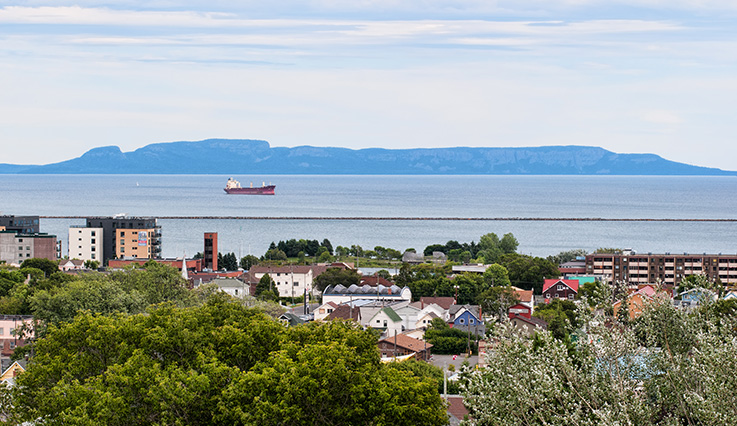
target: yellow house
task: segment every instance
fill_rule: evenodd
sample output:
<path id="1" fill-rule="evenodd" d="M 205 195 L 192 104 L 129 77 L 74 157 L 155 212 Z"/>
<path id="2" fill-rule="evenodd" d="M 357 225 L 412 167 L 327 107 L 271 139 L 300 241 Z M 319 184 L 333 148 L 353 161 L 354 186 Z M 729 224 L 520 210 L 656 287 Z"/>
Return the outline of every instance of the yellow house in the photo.
<path id="1" fill-rule="evenodd" d="M 10 379 L 12 379 L 19 374 L 26 370 L 16 361 L 6 369 L 0 376 L 0 382 L 4 382 Z"/>

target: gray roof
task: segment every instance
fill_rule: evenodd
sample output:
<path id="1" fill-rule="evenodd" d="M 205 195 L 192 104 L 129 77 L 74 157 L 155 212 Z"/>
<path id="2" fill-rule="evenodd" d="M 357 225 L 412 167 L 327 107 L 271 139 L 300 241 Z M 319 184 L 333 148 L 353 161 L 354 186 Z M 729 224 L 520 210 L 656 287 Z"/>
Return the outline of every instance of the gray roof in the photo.
<path id="1" fill-rule="evenodd" d="M 365 285 L 361 287 L 354 284 L 347 288 L 340 284 L 333 286 L 329 286 L 325 289 L 324 294 L 334 294 L 357 295 L 367 294 L 370 295 L 378 295 L 391 296 L 400 295 L 403 289 L 395 285 L 389 287 L 382 285 L 375 286 Z"/>

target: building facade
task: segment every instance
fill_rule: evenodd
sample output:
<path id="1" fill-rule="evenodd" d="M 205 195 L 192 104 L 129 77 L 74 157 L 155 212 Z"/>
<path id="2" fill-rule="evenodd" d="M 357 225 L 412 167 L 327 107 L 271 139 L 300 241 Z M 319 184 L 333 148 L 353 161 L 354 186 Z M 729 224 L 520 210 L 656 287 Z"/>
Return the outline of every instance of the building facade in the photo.
<path id="1" fill-rule="evenodd" d="M 731 287 L 737 286 L 737 255 L 707 254 L 696 255 L 687 253 L 674 255 L 669 253 L 661 254 L 638 254 L 629 252 L 621 254 L 607 253 L 591 254 L 586 256 L 586 273 L 601 276 L 607 281 L 619 281 L 631 284 L 643 284 L 660 282 L 670 287 L 678 286 L 683 279 L 690 275 L 704 275 L 711 281 L 720 281 L 725 285 Z"/>
<path id="2" fill-rule="evenodd" d="M 103 261 L 106 262 L 110 259 L 126 257 L 130 258 L 135 254 L 137 258 L 161 258 L 161 231 L 156 218 L 146 217 L 132 217 L 116 216 L 114 217 L 88 217 L 86 221 L 86 228 L 103 228 Z M 124 239 L 123 246 L 119 242 Z M 145 235 L 139 234 L 146 231 Z M 143 236 L 144 241 L 140 241 Z"/>
<path id="3" fill-rule="evenodd" d="M 103 228 L 92 228 L 77 226 L 69 228 L 68 241 L 68 256 L 70 259 L 89 260 L 101 262 L 104 257 L 103 248 Z"/>
<path id="4" fill-rule="evenodd" d="M 39 216 L 26 216 L 2 215 L 0 218 L 0 227 L 4 227 L 7 231 L 14 231 L 18 233 L 33 234 L 40 232 L 39 221 Z"/>
<path id="5" fill-rule="evenodd" d="M 551 300 L 560 298 L 563 299 L 573 300 L 577 295 L 579 287 L 579 283 L 577 280 L 559 279 L 545 279 L 544 281 L 542 294 L 547 304 Z"/>
<path id="6" fill-rule="evenodd" d="M 25 234 L 6 230 L 0 232 L 0 260 L 10 264 L 15 264 L 19 265 L 25 260 L 33 258 L 43 258 L 55 261 L 59 259 L 60 245 L 55 235 L 41 234 Z"/>
<path id="7" fill-rule="evenodd" d="M 31 333 L 29 337 L 33 337 L 32 334 L 33 333 L 32 326 L 33 317 L 24 315 L 0 315 L 0 353 L 2 357 L 11 356 L 16 347 L 23 346 L 26 344 L 26 336 L 22 335 L 22 329 L 24 325 L 31 328 L 26 331 Z"/>
<path id="8" fill-rule="evenodd" d="M 204 234 L 204 252 L 203 250 L 204 268 L 214 271 L 218 270 L 218 234 L 215 232 L 209 232 Z"/>

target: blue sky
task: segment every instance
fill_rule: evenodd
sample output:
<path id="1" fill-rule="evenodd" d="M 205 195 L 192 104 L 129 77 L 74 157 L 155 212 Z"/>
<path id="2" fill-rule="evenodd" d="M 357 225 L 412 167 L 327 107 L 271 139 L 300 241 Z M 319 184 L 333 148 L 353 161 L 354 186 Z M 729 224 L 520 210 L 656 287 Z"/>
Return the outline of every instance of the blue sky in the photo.
<path id="1" fill-rule="evenodd" d="M 218 137 L 268 140 L 272 146 L 399 147 L 593 145 L 619 152 L 652 152 L 675 161 L 736 170 L 737 136 L 737 2 L 718 0 L 567 0 L 289 1 L 64 1 L 0 1 L 0 163 L 42 164 L 76 157 L 96 146 L 117 145 L 127 152 L 150 143 Z"/>

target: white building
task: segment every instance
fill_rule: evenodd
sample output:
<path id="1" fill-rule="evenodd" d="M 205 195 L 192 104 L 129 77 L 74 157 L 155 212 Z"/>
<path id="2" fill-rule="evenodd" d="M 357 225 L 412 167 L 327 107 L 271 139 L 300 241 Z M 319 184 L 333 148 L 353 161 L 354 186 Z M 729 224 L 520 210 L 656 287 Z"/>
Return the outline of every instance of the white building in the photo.
<path id="1" fill-rule="evenodd" d="M 232 296 L 239 298 L 243 298 L 250 295 L 250 286 L 242 281 L 236 278 L 216 278 L 211 281 L 211 283 L 217 285 L 220 290 Z"/>
<path id="2" fill-rule="evenodd" d="M 89 260 L 97 261 L 102 263 L 103 255 L 103 228 L 69 227 L 68 250 L 68 256 L 70 259 Z"/>
<path id="3" fill-rule="evenodd" d="M 312 266 L 283 266 L 279 267 L 261 266 L 255 266 L 248 272 L 258 281 L 265 275 L 269 275 L 273 280 L 280 297 L 302 297 L 305 292 L 309 293 L 313 290 L 314 272 Z"/>
<path id="4" fill-rule="evenodd" d="M 335 286 L 328 286 L 323 292 L 323 304 L 331 301 L 339 304 L 361 299 L 382 301 L 387 302 L 393 302 L 404 301 L 411 302 L 412 296 L 411 291 L 408 287 L 400 288 L 394 285 L 388 287 L 383 285 L 374 286 L 366 285 L 362 286 L 352 285 L 348 287 L 339 284 Z"/>

